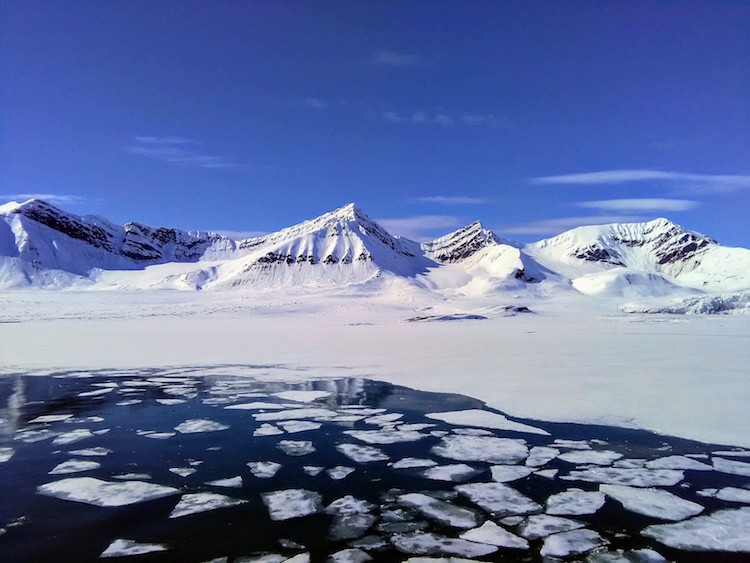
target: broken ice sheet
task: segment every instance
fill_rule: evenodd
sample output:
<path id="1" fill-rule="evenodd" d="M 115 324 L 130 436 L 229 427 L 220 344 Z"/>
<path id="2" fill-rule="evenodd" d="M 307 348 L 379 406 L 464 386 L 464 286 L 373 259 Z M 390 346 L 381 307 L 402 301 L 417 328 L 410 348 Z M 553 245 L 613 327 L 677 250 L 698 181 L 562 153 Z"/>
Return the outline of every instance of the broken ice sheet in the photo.
<path id="1" fill-rule="evenodd" d="M 185 478 L 197 472 L 197 470 L 191 467 L 175 467 L 173 468 L 169 468 L 169 471 L 181 477 Z"/>
<path id="2" fill-rule="evenodd" d="M 234 499 L 220 494 L 203 492 L 205 493 L 192 493 L 183 495 L 178 503 L 170 514 L 168 518 L 176 518 L 188 515 L 247 503 L 248 501 L 240 499 Z"/>
<path id="3" fill-rule="evenodd" d="M 563 492 L 552 495 L 546 500 L 547 513 L 553 515 L 581 515 L 594 514 L 604 505 L 605 497 L 603 493 L 595 491 L 590 492 L 575 488 Z"/>
<path id="4" fill-rule="evenodd" d="M 72 459 L 59 464 L 48 473 L 52 475 L 59 474 L 67 474 L 92 470 L 97 469 L 101 466 L 100 463 L 86 460 L 78 460 Z"/>
<path id="5" fill-rule="evenodd" d="M 497 546 L 477 543 L 465 540 L 446 537 L 431 533 L 416 532 L 407 534 L 395 534 L 391 539 L 394 546 L 402 553 L 422 555 L 456 555 L 468 557 L 480 557 L 497 551 Z"/>
<path id="6" fill-rule="evenodd" d="M 480 472 L 474 468 L 465 464 L 451 464 L 449 465 L 441 465 L 432 467 L 427 469 L 421 473 L 425 478 L 442 481 L 453 481 L 458 482 L 467 480 Z"/>
<path id="7" fill-rule="evenodd" d="M 729 460 L 716 457 L 712 460 L 714 469 L 720 472 L 744 476 L 750 476 L 750 463 L 746 463 L 741 461 Z"/>
<path id="8" fill-rule="evenodd" d="M 590 464 L 607 466 L 612 464 L 614 461 L 623 457 L 623 455 L 619 453 L 610 451 L 580 450 L 563 453 L 559 455 L 558 459 L 575 464 Z"/>
<path id="9" fill-rule="evenodd" d="M 138 481 L 109 482 L 89 477 L 80 477 L 78 478 L 69 478 L 39 486 L 36 491 L 41 494 L 67 500 L 95 505 L 103 507 L 129 505 L 172 495 L 180 492 L 174 488 Z"/>
<path id="10" fill-rule="evenodd" d="M 243 486 L 243 482 L 241 476 L 235 476 L 237 477 L 226 478 L 207 482 L 206 484 L 213 486 L 219 487 L 234 488 L 240 488 Z"/>
<path id="11" fill-rule="evenodd" d="M 525 465 L 533 467 L 540 467 L 546 464 L 560 455 L 560 450 L 555 448 L 540 446 L 535 446 L 530 449 L 528 458 L 525 463 Z"/>
<path id="12" fill-rule="evenodd" d="M 312 402 L 319 399 L 328 397 L 333 393 L 329 391 L 305 390 L 291 390 L 288 391 L 273 393 L 273 395 L 282 399 L 299 402 Z"/>
<path id="13" fill-rule="evenodd" d="M 386 414 L 376 415 L 369 418 L 366 418 L 364 422 L 367 424 L 376 425 L 387 425 L 397 421 L 401 419 L 405 415 L 398 413 L 390 413 Z"/>
<path id="14" fill-rule="evenodd" d="M 746 503 L 750 504 L 750 490 L 736 487 L 725 487 L 720 489 L 705 489 L 698 492 L 699 495 L 711 497 L 726 501 L 733 502 Z"/>
<path id="15" fill-rule="evenodd" d="M 364 551 L 354 548 L 349 548 L 333 553 L 328 560 L 329 563 L 363 563 L 374 559 Z"/>
<path id="16" fill-rule="evenodd" d="M 74 414 L 60 414 L 58 415 L 41 415 L 29 421 L 29 424 L 40 423 L 51 423 L 63 421 L 73 418 Z"/>
<path id="17" fill-rule="evenodd" d="M 471 410 L 456 411 L 426 414 L 426 417 L 431 419 L 440 420 L 451 424 L 510 431 L 548 436 L 549 433 L 539 428 L 524 424 L 511 421 L 501 414 L 479 409 L 469 409 Z"/>
<path id="18" fill-rule="evenodd" d="M 524 466 L 512 465 L 495 465 L 491 467 L 492 479 L 497 482 L 511 482 L 526 477 L 532 473 L 533 468 Z"/>
<path id="19" fill-rule="evenodd" d="M 331 468 L 326 471 L 330 478 L 336 480 L 340 480 L 345 478 L 356 470 L 352 467 L 342 466 L 336 466 Z"/>
<path id="20" fill-rule="evenodd" d="M 266 412 L 253 414 L 253 418 L 260 422 L 291 420 L 310 418 L 320 420 L 326 420 L 335 416 L 334 412 L 328 409 L 318 408 L 297 408 L 295 409 L 284 410 L 273 412 Z"/>
<path id="21" fill-rule="evenodd" d="M 522 461 L 528 456 L 528 450 L 523 440 L 492 437 L 451 435 L 443 437 L 440 443 L 432 448 L 432 453 L 447 458 L 462 461 L 481 461 L 500 464 L 514 464 Z"/>
<path id="22" fill-rule="evenodd" d="M 71 455 L 83 456 L 88 457 L 92 456 L 97 457 L 105 456 L 113 452 L 112 450 L 102 447 L 74 450 L 67 452 Z"/>
<path id="23" fill-rule="evenodd" d="M 345 431 L 344 433 L 364 442 L 370 444 L 384 445 L 405 442 L 412 442 L 420 440 L 428 436 L 414 430 L 385 429 L 379 430 L 353 430 Z"/>
<path id="24" fill-rule="evenodd" d="M 252 474 L 256 477 L 265 479 L 272 478 L 278 472 L 282 465 L 278 463 L 270 461 L 262 461 L 260 462 L 248 462 L 247 464 Z"/>
<path id="25" fill-rule="evenodd" d="M 162 405 L 169 406 L 171 406 L 185 403 L 187 401 L 183 399 L 156 399 L 156 402 Z"/>
<path id="26" fill-rule="evenodd" d="M 683 470 L 653 470 L 637 468 L 620 468 L 598 467 L 578 471 L 572 471 L 567 475 L 559 477 L 563 480 L 574 481 L 583 481 L 609 484 L 628 485 L 637 487 L 670 486 L 676 485 L 684 479 Z"/>
<path id="27" fill-rule="evenodd" d="M 583 528 L 585 524 L 576 520 L 543 514 L 529 516 L 519 527 L 519 533 L 525 538 L 532 540 L 542 538 L 557 533 Z"/>
<path id="28" fill-rule="evenodd" d="M 321 473 L 324 469 L 324 467 L 316 466 L 303 466 L 303 471 L 307 474 L 311 476 L 315 476 Z"/>
<path id="29" fill-rule="evenodd" d="M 417 458 L 406 457 L 392 464 L 392 468 L 397 469 L 423 468 L 428 467 L 432 467 L 438 464 L 434 460 Z"/>
<path id="30" fill-rule="evenodd" d="M 348 495 L 332 502 L 324 511 L 328 514 L 334 515 L 334 519 L 329 530 L 329 537 L 334 540 L 344 540 L 358 538 L 362 536 L 375 522 L 378 519 L 369 512 L 375 507 L 369 502 Z"/>
<path id="31" fill-rule="evenodd" d="M 599 534 L 591 530 L 582 529 L 551 535 L 545 539 L 540 554 L 545 557 L 566 557 L 570 555 L 584 553 L 603 546 L 608 543 Z"/>
<path id="32" fill-rule="evenodd" d="M 112 542 L 100 556 L 100 558 L 120 557 L 140 555 L 155 552 L 165 551 L 169 548 L 165 545 L 161 544 L 140 543 L 127 539 L 117 539 Z"/>
<path id="33" fill-rule="evenodd" d="M 600 491 L 621 503 L 626 510 L 654 518 L 671 521 L 678 521 L 696 515 L 703 511 L 703 506 L 681 498 L 665 490 L 629 487 L 617 485 L 600 485 Z"/>
<path id="34" fill-rule="evenodd" d="M 305 516 L 316 513 L 320 510 L 321 497 L 318 493 L 302 489 L 288 489 L 272 492 L 262 493 L 261 496 L 269 511 L 270 518 L 275 521 L 280 521 Z"/>
<path id="35" fill-rule="evenodd" d="M 679 523 L 652 525 L 643 530 L 642 534 L 672 548 L 691 551 L 703 551 L 750 552 L 750 506 L 737 509 L 720 510 L 709 515 L 696 517 Z"/>
<path id="36" fill-rule="evenodd" d="M 316 451 L 312 441 L 281 440 L 276 446 L 289 456 L 304 456 Z"/>
<path id="37" fill-rule="evenodd" d="M 228 429 L 230 427 L 224 424 L 208 419 L 189 419 L 175 427 L 175 430 L 183 434 L 197 433 L 221 431 Z"/>
<path id="38" fill-rule="evenodd" d="M 175 432 L 165 432 L 147 431 L 143 433 L 138 434 L 151 439 L 164 440 L 175 436 Z"/>
<path id="39" fill-rule="evenodd" d="M 421 493 L 412 493 L 399 496 L 397 500 L 400 504 L 414 508 L 429 519 L 439 522 L 441 524 L 457 528 L 468 529 L 478 526 L 481 520 L 476 512 L 432 497 Z"/>
<path id="40" fill-rule="evenodd" d="M 709 471 L 713 469 L 712 466 L 695 460 L 688 457 L 675 455 L 660 458 L 646 462 L 645 467 L 652 469 L 667 469 L 690 470 L 694 470 Z"/>
<path id="41" fill-rule="evenodd" d="M 308 421 L 285 421 L 278 424 L 288 433 L 296 433 L 306 431 L 317 430 L 322 426 L 321 423 L 314 422 Z"/>
<path id="42" fill-rule="evenodd" d="M 88 429 L 77 429 L 58 435 L 51 443 L 58 445 L 63 445 L 70 444 L 89 438 L 93 437 L 95 435 Z"/>
<path id="43" fill-rule="evenodd" d="M 557 469 L 546 469 L 548 470 L 543 470 L 535 471 L 534 474 L 543 477 L 547 479 L 554 479 L 557 474 L 560 471 Z"/>
<path id="44" fill-rule="evenodd" d="M 586 450 L 592 449 L 590 443 L 584 440 L 575 440 L 559 439 L 555 439 L 552 444 L 553 447 L 569 449 Z"/>
<path id="45" fill-rule="evenodd" d="M 381 450 L 370 446 L 364 446 L 347 443 L 336 445 L 336 449 L 341 453 L 358 463 L 365 463 L 388 460 L 390 457 Z"/>
<path id="46" fill-rule="evenodd" d="M 499 483 L 473 483 L 457 486 L 456 490 L 461 494 L 467 497 L 470 501 L 498 517 L 535 513 L 542 511 L 542 506 L 510 487 Z"/>
<path id="47" fill-rule="evenodd" d="M 279 435 L 284 433 L 284 431 L 273 425 L 268 423 L 265 423 L 253 431 L 253 436 L 257 437 L 262 436 L 268 436 Z"/>
<path id="48" fill-rule="evenodd" d="M 298 407 L 297 405 L 288 403 L 275 403 L 259 401 L 254 402 L 237 404 L 224 407 L 225 409 L 236 410 L 264 410 L 285 409 Z"/>
<path id="49" fill-rule="evenodd" d="M 15 452 L 12 448 L 8 447 L 1 447 L 0 450 L 0 463 L 3 463 L 9 461 L 13 456 Z"/>
<path id="50" fill-rule="evenodd" d="M 500 547 L 511 549 L 528 549 L 529 545 L 528 541 L 511 533 L 493 522 L 488 520 L 481 526 L 462 533 L 459 537 L 463 539 L 475 542 L 493 545 Z"/>

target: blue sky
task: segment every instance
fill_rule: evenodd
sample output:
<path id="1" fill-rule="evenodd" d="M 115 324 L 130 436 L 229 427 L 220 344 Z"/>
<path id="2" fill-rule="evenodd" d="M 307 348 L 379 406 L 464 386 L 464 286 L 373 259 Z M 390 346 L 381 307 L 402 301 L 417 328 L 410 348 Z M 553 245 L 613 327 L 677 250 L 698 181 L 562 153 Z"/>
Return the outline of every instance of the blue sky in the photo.
<path id="1" fill-rule="evenodd" d="M 138 220 L 148 224 L 243 232 L 275 230 L 353 201 L 395 233 L 417 238 L 443 234 L 477 218 L 505 237 L 533 241 L 580 224 L 650 219 L 661 215 L 732 245 L 750 246 L 750 9 L 749 2 L 369 2 L 107 1 L 42 2 L 30 1 L 0 3 L 1 92 L 0 193 L 5 200 L 42 193 L 72 212 L 101 214 L 117 222 Z"/>

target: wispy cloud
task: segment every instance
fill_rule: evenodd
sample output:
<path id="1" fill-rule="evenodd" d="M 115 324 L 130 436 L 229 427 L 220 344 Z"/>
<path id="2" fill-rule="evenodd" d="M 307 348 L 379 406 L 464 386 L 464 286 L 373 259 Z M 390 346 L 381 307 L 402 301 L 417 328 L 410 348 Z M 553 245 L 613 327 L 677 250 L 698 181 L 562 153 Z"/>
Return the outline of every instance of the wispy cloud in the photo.
<path id="1" fill-rule="evenodd" d="M 377 222 L 394 235 L 398 235 L 416 241 L 428 240 L 440 235 L 445 234 L 446 230 L 454 229 L 463 226 L 463 221 L 460 217 L 445 215 L 424 215 L 404 218 L 377 219 Z M 439 229 L 442 230 L 438 233 L 434 232 Z"/>
<path id="2" fill-rule="evenodd" d="M 577 202 L 575 205 L 583 208 L 610 211 L 633 212 L 652 212 L 665 211 L 676 212 L 687 211 L 698 207 L 702 204 L 696 200 L 656 198 L 634 198 L 632 199 L 615 199 Z"/>
<path id="3" fill-rule="evenodd" d="M 548 219 L 513 226 L 499 227 L 496 232 L 520 235 L 556 235 L 562 232 L 576 227 L 590 225 L 598 225 L 612 223 L 617 223 L 640 222 L 648 220 L 640 216 L 634 215 L 596 215 L 592 216 L 579 216 Z"/>
<path id="4" fill-rule="evenodd" d="M 86 202 L 86 198 L 77 195 L 63 194 L 37 193 L 20 193 L 16 194 L 0 194 L 0 201 L 8 202 L 11 201 L 23 202 L 32 199 L 40 199 L 52 204 L 73 206 L 82 204 Z"/>
<path id="5" fill-rule="evenodd" d="M 308 97 L 302 100 L 302 105 L 310 108 L 319 110 L 326 108 L 328 104 L 319 98 L 312 97 Z"/>
<path id="6" fill-rule="evenodd" d="M 394 123 L 401 123 L 419 125 L 436 125 L 448 127 L 448 126 L 461 125 L 473 127 L 484 127 L 492 129 L 501 128 L 510 128 L 510 122 L 506 118 L 498 117 L 493 114 L 485 113 L 459 113 L 415 111 L 410 113 L 400 113 L 392 111 L 384 111 L 381 115 L 384 120 Z"/>
<path id="7" fill-rule="evenodd" d="M 428 196 L 426 197 L 417 197 L 408 199 L 410 202 L 423 203 L 432 203 L 446 205 L 461 205 L 484 204 L 489 202 L 489 199 L 464 196 Z"/>
<path id="8" fill-rule="evenodd" d="M 421 59 L 418 55 L 401 53 L 389 50 L 379 50 L 371 52 L 369 59 L 369 63 L 373 64 L 392 67 L 411 67 L 416 66 L 421 63 Z"/>
<path id="9" fill-rule="evenodd" d="M 640 182 L 658 182 L 677 186 L 681 188 L 701 192 L 723 192 L 750 188 L 750 175 L 710 175 L 646 169 L 620 169 L 603 171 L 529 178 L 528 181 L 533 184 L 544 185 L 615 185 Z"/>
<path id="10" fill-rule="evenodd" d="M 239 166 L 220 156 L 207 155 L 195 149 L 192 145 L 200 145 L 198 141 L 177 137 L 163 137 L 135 136 L 135 144 L 122 148 L 125 152 L 175 165 L 205 168 L 231 168 Z"/>

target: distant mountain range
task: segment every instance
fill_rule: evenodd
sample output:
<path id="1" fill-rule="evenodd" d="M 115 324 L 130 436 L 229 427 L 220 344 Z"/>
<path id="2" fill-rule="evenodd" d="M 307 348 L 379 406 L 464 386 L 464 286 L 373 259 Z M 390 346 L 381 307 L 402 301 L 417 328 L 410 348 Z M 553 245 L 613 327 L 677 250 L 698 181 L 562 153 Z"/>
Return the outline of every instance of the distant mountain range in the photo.
<path id="1" fill-rule="evenodd" d="M 40 200 L 0 205 L 0 289 L 31 287 L 57 288 L 91 286 L 140 289 L 207 289 L 299 287 L 329 287 L 367 284 L 382 277 L 397 277 L 426 290 L 461 296 L 477 296 L 534 287 L 568 288 L 584 294 L 624 297 L 689 296 L 743 292 L 750 289 L 750 249 L 724 247 L 710 237 L 684 229 L 664 218 L 646 222 L 580 227 L 526 246 L 506 240 L 476 222 L 432 241 L 420 243 L 392 235 L 353 204 L 267 235 L 236 241 L 216 233 L 153 227 L 134 222 L 119 226 L 97 216 L 75 216 Z"/>

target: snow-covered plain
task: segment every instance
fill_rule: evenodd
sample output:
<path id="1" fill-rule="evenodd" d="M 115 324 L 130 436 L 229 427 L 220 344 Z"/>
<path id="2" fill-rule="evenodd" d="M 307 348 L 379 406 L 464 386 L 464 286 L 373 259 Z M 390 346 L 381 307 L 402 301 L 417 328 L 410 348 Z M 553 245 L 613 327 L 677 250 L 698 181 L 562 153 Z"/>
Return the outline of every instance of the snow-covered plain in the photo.
<path id="1" fill-rule="evenodd" d="M 594 301 L 572 293 L 551 299 L 506 295 L 507 303 L 527 306 L 537 314 L 489 317 L 485 320 L 421 323 L 403 322 L 426 311 L 434 314 L 487 308 L 487 300 L 438 300 L 386 276 L 378 288 L 296 289 L 247 292 L 12 291 L 0 293 L 0 374 L 81 369 L 176 366 L 258 365 L 268 377 L 288 377 L 357 375 L 427 390 L 471 395 L 512 416 L 544 420 L 600 423 L 639 428 L 719 444 L 750 446 L 750 385 L 747 368 L 750 363 L 750 318 L 746 316 L 675 316 L 619 314 L 609 301 Z"/>

